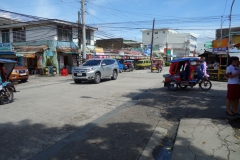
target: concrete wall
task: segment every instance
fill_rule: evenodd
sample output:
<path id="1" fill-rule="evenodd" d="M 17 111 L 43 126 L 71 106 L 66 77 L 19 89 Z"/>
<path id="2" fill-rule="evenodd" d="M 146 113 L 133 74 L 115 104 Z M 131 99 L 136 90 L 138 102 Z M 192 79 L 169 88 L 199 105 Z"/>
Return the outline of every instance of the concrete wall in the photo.
<path id="1" fill-rule="evenodd" d="M 44 26 L 30 27 L 26 27 L 26 41 L 33 41 L 38 40 L 36 41 L 45 40 L 57 40 L 57 31 L 56 26 L 51 25 L 48 25 Z"/>

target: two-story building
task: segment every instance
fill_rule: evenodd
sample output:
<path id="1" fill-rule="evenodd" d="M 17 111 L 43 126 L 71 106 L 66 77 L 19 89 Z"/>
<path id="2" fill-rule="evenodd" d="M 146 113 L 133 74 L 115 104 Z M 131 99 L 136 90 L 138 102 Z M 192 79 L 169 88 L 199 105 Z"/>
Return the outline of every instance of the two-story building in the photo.
<path id="1" fill-rule="evenodd" d="M 171 54 L 175 56 L 173 57 L 185 57 L 194 56 L 194 54 L 196 50 L 197 43 L 197 39 L 193 34 L 189 33 L 180 33 L 174 30 L 172 30 L 168 28 L 164 28 L 162 29 L 154 29 L 153 38 L 153 47 L 155 48 L 159 48 L 159 50 L 166 50 L 166 48 L 171 51 Z M 152 34 L 152 30 L 142 30 L 142 39 L 143 47 L 146 48 L 151 45 Z"/>
<path id="2" fill-rule="evenodd" d="M 19 65 L 26 66 L 30 71 L 38 68 L 42 68 L 46 66 L 46 60 L 49 58 L 53 60 L 56 67 L 57 67 L 58 73 L 61 68 L 65 66 L 69 68 L 69 71 L 71 71 L 71 67 L 76 66 L 79 54 L 78 37 L 78 30 L 80 30 L 79 34 L 81 37 L 81 27 L 79 24 L 56 19 L 31 19 L 27 21 L 23 20 L 13 21 L 9 15 L 7 19 L 6 17 L 1 17 L 5 22 L 0 25 L 0 43 L 3 45 L 8 46 L 8 52 L 6 46 L 5 51 L 0 52 L 0 57 L 4 58 L 8 58 L 17 60 Z M 87 45 L 94 45 L 94 31 L 98 29 L 92 27 L 86 26 L 86 35 Z M 0 49 L 1 51 L 1 44 Z"/>

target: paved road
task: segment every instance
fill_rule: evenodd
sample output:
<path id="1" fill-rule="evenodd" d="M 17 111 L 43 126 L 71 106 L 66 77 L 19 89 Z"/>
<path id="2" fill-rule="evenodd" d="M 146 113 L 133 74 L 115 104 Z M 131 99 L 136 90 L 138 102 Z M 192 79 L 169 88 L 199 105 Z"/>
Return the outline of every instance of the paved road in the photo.
<path id="1" fill-rule="evenodd" d="M 80 136 L 79 140 L 84 139 L 84 133 L 90 129 L 96 124 L 103 122 L 108 118 L 119 112 L 122 108 L 135 103 L 134 97 L 146 90 L 160 86 L 162 79 L 162 74 L 156 73 L 150 73 L 149 70 L 140 70 L 132 72 L 121 73 L 116 81 L 106 80 L 99 84 L 94 84 L 86 82 L 78 85 L 74 84 L 70 76 L 66 77 L 30 77 L 29 82 L 20 84 L 16 88 L 21 92 L 15 94 L 14 102 L 10 104 L 0 106 L 0 151 L 1 149 L 0 159 L 28 159 L 32 157 L 35 159 L 45 159 L 66 145 L 68 143 L 60 143 L 70 135 L 78 133 Z M 70 137 L 69 143 L 77 137 Z M 86 124 L 93 124 L 87 128 L 86 129 Z M 53 145 L 59 142 L 55 147 Z"/>
<path id="2" fill-rule="evenodd" d="M 207 92 L 202 91 L 197 87 L 171 92 L 164 88 L 162 82 L 162 75 L 167 72 L 168 68 L 165 68 L 162 74 L 155 73 L 151 73 L 145 70 L 134 71 L 133 73 L 122 73 L 116 81 L 107 80 L 97 85 L 89 83 L 85 83 L 77 85 L 72 82 L 71 77 L 55 77 L 41 78 L 31 77 L 29 82 L 17 85 L 17 89 L 22 92 L 15 94 L 15 101 L 11 104 L 0 106 L 0 159 L 24 159 L 39 160 L 48 159 L 52 160 L 79 159 L 138 159 L 141 155 L 141 159 L 170 159 L 172 149 L 175 139 L 179 123 L 182 118 L 201 118 L 220 119 L 224 120 L 233 118 L 227 116 L 225 110 L 221 108 L 225 104 L 226 88 L 226 82 L 212 82 L 213 86 L 211 90 Z M 240 129 L 239 125 L 232 124 L 236 131 Z M 153 149 L 149 152 L 142 152 L 146 149 Z M 154 146 L 148 145 L 150 140 Z M 156 134 L 156 131 L 162 131 Z"/>

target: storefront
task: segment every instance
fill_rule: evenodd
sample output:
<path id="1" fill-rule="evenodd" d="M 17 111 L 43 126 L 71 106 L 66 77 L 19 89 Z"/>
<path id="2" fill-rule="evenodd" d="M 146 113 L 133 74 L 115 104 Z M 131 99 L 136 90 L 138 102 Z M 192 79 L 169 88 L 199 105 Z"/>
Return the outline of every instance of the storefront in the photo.
<path id="1" fill-rule="evenodd" d="M 16 46 L 14 49 L 15 53 L 18 58 L 19 65 L 27 67 L 29 69 L 30 73 L 34 70 L 38 70 L 44 67 L 43 64 L 43 62 L 44 52 L 45 54 L 49 46 L 45 45 L 40 45 L 42 46 Z"/>
<path id="2" fill-rule="evenodd" d="M 68 73 L 72 74 L 72 68 L 77 66 L 78 64 L 79 54 L 76 49 L 68 48 L 62 48 L 58 47 L 56 48 L 57 52 L 58 62 L 59 66 L 58 67 L 60 71 L 62 68 L 66 68 L 68 69 Z"/>
<path id="3" fill-rule="evenodd" d="M 10 43 L 0 43 L 0 58 L 6 59 L 10 59 L 13 60 L 18 61 L 18 59 L 12 49 L 12 47 Z"/>

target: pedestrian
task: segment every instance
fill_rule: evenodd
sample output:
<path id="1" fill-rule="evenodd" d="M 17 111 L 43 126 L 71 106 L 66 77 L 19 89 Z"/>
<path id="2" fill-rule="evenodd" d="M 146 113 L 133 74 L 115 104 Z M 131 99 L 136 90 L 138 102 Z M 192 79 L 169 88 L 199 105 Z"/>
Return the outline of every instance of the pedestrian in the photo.
<path id="1" fill-rule="evenodd" d="M 213 63 L 214 69 L 214 70 L 218 70 L 219 64 L 215 59 L 214 65 Z"/>
<path id="2" fill-rule="evenodd" d="M 237 57 L 231 57 L 231 65 L 228 66 L 226 70 L 226 74 L 228 78 L 227 92 L 226 101 L 226 105 L 227 109 L 226 111 L 228 115 L 234 115 L 234 113 L 236 114 L 238 110 L 239 98 L 240 98 L 239 83 L 239 77 L 240 73 L 237 67 L 238 67 L 239 63 L 239 58 Z"/>
<path id="3" fill-rule="evenodd" d="M 201 63 L 201 67 L 203 74 L 204 72 L 204 77 L 207 78 L 210 76 L 207 74 L 207 67 L 208 69 L 207 64 L 204 59 L 203 59 Z"/>

